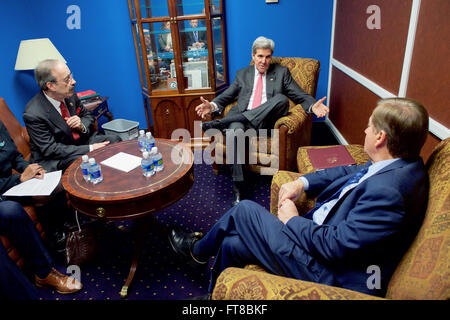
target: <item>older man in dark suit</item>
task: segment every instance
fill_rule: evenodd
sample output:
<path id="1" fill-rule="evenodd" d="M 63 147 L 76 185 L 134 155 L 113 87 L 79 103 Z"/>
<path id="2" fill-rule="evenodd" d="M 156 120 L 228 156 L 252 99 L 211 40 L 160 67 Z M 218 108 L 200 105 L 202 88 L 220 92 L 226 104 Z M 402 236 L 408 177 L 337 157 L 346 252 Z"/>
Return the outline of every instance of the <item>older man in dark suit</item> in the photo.
<path id="1" fill-rule="evenodd" d="M 261 36 L 254 41 L 252 48 L 252 58 L 255 64 L 238 71 L 236 77 L 231 86 L 211 102 L 201 97 L 202 104 L 196 107 L 197 114 L 203 118 L 210 113 L 216 113 L 221 114 L 227 105 L 237 100 L 237 106 L 233 107 L 223 119 L 202 123 L 202 129 L 206 130 L 213 128 L 221 130 L 228 128 L 234 130 L 235 135 L 239 134 L 238 128 L 244 130 L 249 128 L 258 129 L 272 129 L 276 121 L 287 114 L 289 109 L 289 99 L 303 107 L 308 114 L 313 113 L 319 117 L 323 117 L 329 112 L 329 108 L 323 104 L 325 97 L 316 102 L 314 98 L 304 92 L 292 77 L 288 68 L 277 64 L 271 64 L 271 60 L 274 49 L 274 41 Z M 234 148 L 234 161 L 232 167 L 232 177 L 235 184 L 234 189 L 235 194 L 234 205 L 240 201 L 242 188 L 244 179 L 242 165 L 237 162 L 238 153 L 237 139 L 236 137 Z"/>
<path id="2" fill-rule="evenodd" d="M 57 60 L 43 60 L 35 70 L 35 77 L 41 91 L 32 98 L 26 106 L 23 116 L 30 138 L 31 162 L 38 162 L 46 171 L 64 170 L 75 160 L 88 152 L 105 146 L 111 142 L 122 141 L 118 135 L 106 135 L 93 131 L 94 118 L 93 114 L 83 106 L 74 91 L 76 82 L 66 64 Z"/>

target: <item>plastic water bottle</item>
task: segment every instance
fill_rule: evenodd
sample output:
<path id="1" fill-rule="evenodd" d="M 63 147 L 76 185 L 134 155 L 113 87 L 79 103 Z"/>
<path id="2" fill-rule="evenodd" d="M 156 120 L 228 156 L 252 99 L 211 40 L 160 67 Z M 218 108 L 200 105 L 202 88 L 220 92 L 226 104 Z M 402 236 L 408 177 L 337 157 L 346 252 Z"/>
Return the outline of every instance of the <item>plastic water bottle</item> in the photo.
<path id="1" fill-rule="evenodd" d="M 144 130 L 140 130 L 139 133 L 138 142 L 139 148 L 141 152 L 145 151 L 145 138 L 146 140 L 145 132 Z"/>
<path id="2" fill-rule="evenodd" d="M 89 161 L 90 166 L 89 167 L 89 172 L 90 182 L 92 182 L 94 184 L 101 183 L 99 182 L 103 181 L 103 178 L 100 165 L 96 163 L 94 158 L 90 158 Z"/>
<path id="3" fill-rule="evenodd" d="M 143 153 L 143 157 L 141 163 L 142 170 L 145 177 L 149 177 L 155 174 L 154 167 L 153 159 L 147 151 L 144 151 Z"/>
<path id="4" fill-rule="evenodd" d="M 145 151 L 150 152 L 151 150 L 155 145 L 155 140 L 151 133 L 152 132 L 147 132 L 146 135 L 146 144 Z"/>
<path id="5" fill-rule="evenodd" d="M 154 168 L 155 172 L 158 172 L 163 170 L 164 168 L 162 156 L 162 154 L 158 152 L 158 148 L 157 147 L 153 147 L 152 149 Z"/>
<path id="6" fill-rule="evenodd" d="M 81 168 L 83 177 L 86 182 L 87 182 L 90 180 L 89 175 L 89 166 L 90 166 L 88 157 L 87 155 L 83 155 L 82 157 L 82 161 L 80 166 Z"/>

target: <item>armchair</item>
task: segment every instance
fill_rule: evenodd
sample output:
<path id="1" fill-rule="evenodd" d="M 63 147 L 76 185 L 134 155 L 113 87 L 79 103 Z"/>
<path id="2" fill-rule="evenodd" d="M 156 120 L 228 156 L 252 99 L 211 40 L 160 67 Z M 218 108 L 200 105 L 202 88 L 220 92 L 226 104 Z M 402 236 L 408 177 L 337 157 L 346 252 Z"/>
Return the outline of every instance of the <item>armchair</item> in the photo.
<path id="1" fill-rule="evenodd" d="M 449 265 L 450 227 L 450 138 L 446 138 L 436 147 L 426 163 L 430 181 L 429 197 L 428 206 L 422 225 L 415 239 L 397 267 L 388 285 L 386 299 L 437 299 L 448 300 L 450 296 Z M 298 299 L 317 300 L 355 300 L 380 299 L 377 297 L 336 287 L 269 274 L 257 266 L 251 265 L 244 268 L 227 268 L 220 274 L 213 292 L 212 298 L 217 300 L 222 299 L 259 299 L 294 300 Z M 273 176 L 271 191 L 271 208 L 276 208 L 279 188 L 281 184 L 296 178 L 307 172 L 298 173 L 281 171 Z M 299 212 L 305 212 L 310 205 L 314 204 L 314 200 L 302 198 L 298 202 Z M 354 146 L 354 154 L 363 156 L 362 146 Z"/>
<path id="2" fill-rule="evenodd" d="M 246 166 L 252 171 L 260 173 L 262 168 L 269 169 L 265 172 L 273 175 L 277 170 L 270 167 L 272 165 L 278 163 L 278 170 L 294 170 L 296 163 L 296 150 L 301 146 L 309 145 L 311 136 L 312 116 L 306 114 L 301 105 L 296 105 L 290 100 L 289 114 L 281 118 L 275 123 L 274 129 L 279 129 L 279 140 L 274 142 L 271 136 L 260 140 L 258 136 L 250 138 L 250 150 L 253 150 L 250 156 L 257 160 L 257 164 L 250 164 Z M 314 59 L 281 57 L 272 57 L 272 63 L 278 63 L 289 68 L 293 78 L 305 92 L 315 97 L 320 67 L 320 62 Z M 216 150 L 223 150 L 215 154 L 226 154 L 226 148 L 225 143 L 216 142 Z M 225 116 L 228 112 L 236 103 L 227 106 L 224 111 L 223 116 Z M 214 162 L 213 168 L 217 173 L 218 167 Z M 226 163 L 224 158 L 222 163 Z"/>

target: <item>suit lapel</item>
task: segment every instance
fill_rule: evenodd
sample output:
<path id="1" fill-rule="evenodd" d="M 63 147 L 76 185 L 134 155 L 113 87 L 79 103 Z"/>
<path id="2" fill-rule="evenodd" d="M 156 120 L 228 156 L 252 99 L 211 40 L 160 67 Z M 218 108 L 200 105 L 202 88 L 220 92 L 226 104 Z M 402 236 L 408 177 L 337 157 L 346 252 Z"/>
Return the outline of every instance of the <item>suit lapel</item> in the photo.
<path id="1" fill-rule="evenodd" d="M 40 104 L 43 108 L 45 110 L 43 110 L 46 114 L 49 121 L 53 123 L 53 124 L 64 132 L 70 137 L 72 137 L 72 133 L 70 128 L 55 108 L 50 102 L 44 95 L 41 91 L 40 101 L 41 99 L 41 104 Z"/>
<path id="2" fill-rule="evenodd" d="M 74 103 L 72 99 L 70 98 L 66 98 L 68 99 L 64 99 L 64 102 L 67 107 L 69 111 L 70 116 L 73 116 L 77 114 L 76 112 L 76 108 Z"/>
<path id="3" fill-rule="evenodd" d="M 410 164 L 410 162 L 408 162 L 402 159 L 399 159 L 380 170 L 366 180 L 360 183 L 362 184 L 374 177 L 378 175 L 404 166 Z M 338 209 L 341 204 L 345 199 L 352 191 L 360 186 L 361 185 L 359 185 L 354 188 L 348 192 L 345 193 L 332 208 L 323 222 L 324 225 L 335 213 Z"/>
<path id="4" fill-rule="evenodd" d="M 276 80 L 276 74 L 274 70 L 275 69 L 275 65 L 273 64 L 271 64 L 266 74 L 266 95 L 267 99 L 273 97 L 274 85 L 274 84 Z"/>

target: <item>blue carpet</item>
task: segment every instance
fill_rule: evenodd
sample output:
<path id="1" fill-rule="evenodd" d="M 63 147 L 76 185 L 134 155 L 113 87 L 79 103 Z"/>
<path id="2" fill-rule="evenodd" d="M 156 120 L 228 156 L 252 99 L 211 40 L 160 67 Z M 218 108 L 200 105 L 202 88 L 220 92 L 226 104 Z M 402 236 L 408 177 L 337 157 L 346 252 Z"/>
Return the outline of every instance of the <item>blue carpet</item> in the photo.
<path id="1" fill-rule="evenodd" d="M 211 259 L 209 265 L 203 269 L 195 269 L 189 266 L 180 258 L 174 254 L 167 239 L 165 231 L 172 226 L 177 226 L 186 231 L 199 231 L 206 233 L 217 220 L 229 209 L 232 198 L 232 181 L 229 174 L 225 172 L 214 175 L 211 165 L 201 164 L 194 164 L 194 170 L 195 180 L 193 186 L 187 195 L 178 202 L 153 215 L 157 223 L 151 225 L 145 239 L 145 244 L 133 282 L 128 291 L 128 300 L 165 300 L 186 299 L 206 294 L 209 282 L 210 269 L 215 259 Z M 81 267 L 81 280 L 84 286 L 82 291 L 76 294 L 68 295 L 61 295 L 51 290 L 39 290 L 41 300 L 120 300 L 120 291 L 128 275 L 134 246 L 133 221 L 121 221 L 105 229 L 99 237 L 99 249 L 95 258 L 88 264 Z M 256 175 L 251 175 L 249 199 L 253 200 L 268 209 L 270 205 L 270 187 L 271 177 Z M 66 265 L 57 259 L 56 267 L 61 273 L 66 273 Z M 199 153 L 194 155 L 198 159 Z"/>

